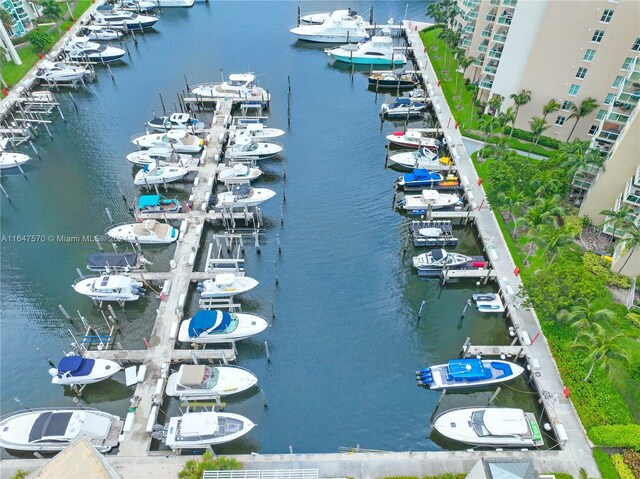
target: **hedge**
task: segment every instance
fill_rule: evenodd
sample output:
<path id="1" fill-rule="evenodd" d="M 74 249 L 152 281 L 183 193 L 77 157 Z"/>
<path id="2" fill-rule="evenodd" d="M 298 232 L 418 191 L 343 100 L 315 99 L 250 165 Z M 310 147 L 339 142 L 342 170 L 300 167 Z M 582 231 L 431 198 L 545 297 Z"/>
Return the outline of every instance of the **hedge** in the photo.
<path id="1" fill-rule="evenodd" d="M 631 469 L 625 463 L 622 454 L 613 454 L 611 458 L 613 465 L 620 479 L 636 479 Z"/>
<path id="2" fill-rule="evenodd" d="M 591 440 L 598 445 L 610 447 L 619 447 L 630 448 L 640 452 L 640 425 L 636 424 L 628 424 L 624 425 L 618 425 L 596 426 L 592 427 L 588 430 L 588 434 Z"/>
<path id="3" fill-rule="evenodd" d="M 505 134 L 510 135 L 515 138 L 527 141 L 533 143 L 535 139 L 534 135 L 529 131 L 508 127 L 510 126 L 505 126 L 504 130 Z M 563 142 L 550 137 L 544 136 L 540 136 L 538 141 L 538 145 L 543 146 L 554 149 L 559 149 L 563 143 Z"/>
<path id="4" fill-rule="evenodd" d="M 603 280 L 607 285 L 620 288 L 629 289 L 631 286 L 631 280 L 627 277 L 611 271 L 610 264 L 607 260 L 600 256 L 590 252 L 585 252 L 583 256 L 583 264 L 586 270 L 590 271 L 592 273 L 597 277 Z"/>
<path id="5" fill-rule="evenodd" d="M 596 462 L 601 473 L 602 479 L 619 479 L 618 475 L 610 457 L 606 452 L 598 448 L 593 450 L 593 455 Z"/>

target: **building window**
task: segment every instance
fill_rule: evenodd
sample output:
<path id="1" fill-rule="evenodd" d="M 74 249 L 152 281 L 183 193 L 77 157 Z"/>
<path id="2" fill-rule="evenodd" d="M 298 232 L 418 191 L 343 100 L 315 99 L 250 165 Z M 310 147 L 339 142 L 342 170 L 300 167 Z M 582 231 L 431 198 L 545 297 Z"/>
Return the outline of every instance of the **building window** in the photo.
<path id="1" fill-rule="evenodd" d="M 596 119 L 598 120 L 602 120 L 605 116 L 607 112 L 607 110 L 599 110 L 598 114 L 596 115 Z"/>
<path id="2" fill-rule="evenodd" d="M 586 75 L 587 71 L 587 68 L 581 67 L 580 66 L 577 70 L 576 74 L 576 78 L 580 79 L 584 79 Z"/>
<path id="3" fill-rule="evenodd" d="M 621 68 L 621 69 L 626 70 L 628 71 L 631 64 L 633 60 L 633 58 L 627 57 L 624 62 Z"/>
<path id="4" fill-rule="evenodd" d="M 594 43 L 599 43 L 601 42 L 604 35 L 604 31 L 600 30 L 595 30 L 591 40 Z"/>
<path id="5" fill-rule="evenodd" d="M 637 37 L 635 41 L 631 49 L 631 50 L 636 52 L 640 51 L 640 37 Z"/>
<path id="6" fill-rule="evenodd" d="M 555 121 L 555 125 L 559 126 L 563 126 L 566 120 L 566 117 L 559 115 L 558 115 Z"/>
<path id="7" fill-rule="evenodd" d="M 598 125 L 592 125 L 589 130 L 588 135 L 593 135 L 597 132 L 598 128 Z"/>
<path id="8" fill-rule="evenodd" d="M 569 89 L 568 94 L 570 96 L 575 96 L 578 94 L 580 87 L 579 85 L 572 84 Z"/>
<path id="9" fill-rule="evenodd" d="M 609 9 L 605 9 L 601 17 L 600 22 L 605 23 L 609 23 L 614 12 L 614 11 Z"/>
<path id="10" fill-rule="evenodd" d="M 615 89 L 619 88 L 621 84 L 624 80 L 624 77 L 622 76 L 617 76 L 612 85 L 612 88 L 616 88 Z"/>
<path id="11" fill-rule="evenodd" d="M 584 55 L 583 60 L 583 61 L 590 62 L 592 61 L 595 55 L 596 51 L 592 49 L 587 49 Z"/>
<path id="12" fill-rule="evenodd" d="M 572 105 L 573 107 L 573 102 L 569 101 L 565 101 L 562 103 L 561 110 L 566 111 L 571 111 Z"/>
<path id="13" fill-rule="evenodd" d="M 605 99 L 603 103 L 607 105 L 609 105 L 614 99 L 616 94 L 610 93 L 605 97 Z"/>

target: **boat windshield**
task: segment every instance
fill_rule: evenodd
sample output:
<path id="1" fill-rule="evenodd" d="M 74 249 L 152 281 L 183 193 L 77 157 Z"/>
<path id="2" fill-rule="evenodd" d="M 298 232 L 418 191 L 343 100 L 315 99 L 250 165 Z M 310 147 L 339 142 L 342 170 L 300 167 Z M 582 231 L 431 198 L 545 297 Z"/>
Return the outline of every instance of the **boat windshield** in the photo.
<path id="1" fill-rule="evenodd" d="M 485 410 L 480 410 L 472 413 L 471 420 L 471 424 L 475 433 L 480 437 L 489 436 L 490 434 L 489 430 L 485 427 L 483 419 Z"/>

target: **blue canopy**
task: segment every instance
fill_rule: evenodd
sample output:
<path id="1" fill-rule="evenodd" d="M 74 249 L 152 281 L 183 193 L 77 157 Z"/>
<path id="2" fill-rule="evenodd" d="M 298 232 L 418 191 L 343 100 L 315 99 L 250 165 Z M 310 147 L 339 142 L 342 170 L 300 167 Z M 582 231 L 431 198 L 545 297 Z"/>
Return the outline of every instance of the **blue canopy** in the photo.
<path id="1" fill-rule="evenodd" d="M 477 359 L 460 359 L 456 360 L 450 360 L 448 363 L 448 370 L 453 379 L 459 381 L 465 380 L 468 381 L 473 381 L 492 378 L 491 371 L 484 368 L 482 361 Z"/>
<path id="2" fill-rule="evenodd" d="M 139 210 L 145 207 L 156 206 L 160 204 L 162 198 L 161 195 L 142 195 L 139 199 L 138 206 Z"/>
<path id="3" fill-rule="evenodd" d="M 404 174 L 404 180 L 405 184 L 410 183 L 416 182 L 425 183 L 429 182 L 434 183 L 440 182 L 442 179 L 442 175 L 438 173 L 433 173 L 426 169 L 415 169 L 410 173 Z"/>
<path id="4" fill-rule="evenodd" d="M 398 105 L 409 105 L 412 103 L 410 98 L 404 97 L 396 97 L 394 103 Z"/>
<path id="5" fill-rule="evenodd" d="M 66 356 L 61 359 L 58 365 L 58 376 L 62 376 L 67 373 L 72 376 L 76 377 L 89 375 L 95 363 L 95 359 L 86 359 L 78 355 L 73 356 Z"/>
<path id="6" fill-rule="evenodd" d="M 212 333 L 213 332 L 217 332 L 225 330 L 230 325 L 232 318 L 230 313 L 216 310 L 200 310 L 192 318 L 189 325 L 189 337 L 197 337 L 206 332 Z M 219 325 L 218 325 L 212 330 L 211 330 L 215 325 L 220 312 L 222 315 L 222 319 Z"/>

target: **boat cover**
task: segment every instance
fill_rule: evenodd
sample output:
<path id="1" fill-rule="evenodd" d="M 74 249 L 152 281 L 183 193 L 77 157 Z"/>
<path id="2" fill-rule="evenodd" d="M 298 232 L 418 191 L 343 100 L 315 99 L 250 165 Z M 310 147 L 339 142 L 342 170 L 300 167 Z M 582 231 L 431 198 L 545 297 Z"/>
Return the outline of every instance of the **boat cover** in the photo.
<path id="1" fill-rule="evenodd" d="M 447 252 L 443 249 L 437 249 L 431 251 L 431 255 L 434 261 L 439 261 L 446 257 L 447 256 Z"/>
<path id="2" fill-rule="evenodd" d="M 413 182 L 424 182 L 428 181 L 433 182 L 440 182 L 443 176 L 438 173 L 433 173 L 426 169 L 415 169 L 410 173 L 403 175 L 405 184 Z"/>
<path id="3" fill-rule="evenodd" d="M 72 416 L 72 412 L 45 412 L 39 416 L 33 424 L 29 434 L 29 443 L 43 438 L 44 437 L 64 437 L 68 425 Z"/>
<path id="4" fill-rule="evenodd" d="M 139 198 L 138 207 L 140 209 L 147 207 L 157 206 L 161 203 L 161 199 L 162 199 L 161 195 L 143 195 Z"/>
<path id="5" fill-rule="evenodd" d="M 108 267 L 113 268 L 113 267 L 120 268 L 132 267 L 138 264 L 138 253 L 94 253 L 87 256 L 87 268 L 91 270 L 103 270 Z"/>
<path id="6" fill-rule="evenodd" d="M 251 191 L 251 187 L 247 184 L 237 184 L 239 185 L 234 185 L 232 188 L 232 192 L 235 197 L 242 198 L 248 198 L 250 195 Z"/>
<path id="7" fill-rule="evenodd" d="M 197 337 L 205 333 L 209 333 L 215 331 L 223 331 L 229 326 L 232 320 L 231 314 L 227 312 L 212 310 L 200 310 L 192 318 L 189 325 L 189 337 Z M 222 319 L 218 319 L 220 314 Z"/>
<path id="8" fill-rule="evenodd" d="M 85 376 L 91 373 L 92 370 L 95 363 L 95 359 L 86 359 L 78 355 L 66 356 L 61 359 L 58 365 L 58 376 L 61 377 L 67 373 L 72 376 L 75 377 Z"/>
<path id="9" fill-rule="evenodd" d="M 459 359 L 457 360 L 450 360 L 448 363 L 448 371 L 455 381 L 475 381 L 484 379 L 488 379 L 492 377 L 491 371 L 484 368 L 482 361 L 477 359 Z"/>

